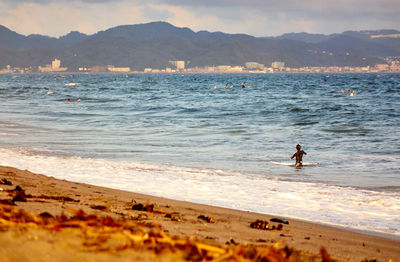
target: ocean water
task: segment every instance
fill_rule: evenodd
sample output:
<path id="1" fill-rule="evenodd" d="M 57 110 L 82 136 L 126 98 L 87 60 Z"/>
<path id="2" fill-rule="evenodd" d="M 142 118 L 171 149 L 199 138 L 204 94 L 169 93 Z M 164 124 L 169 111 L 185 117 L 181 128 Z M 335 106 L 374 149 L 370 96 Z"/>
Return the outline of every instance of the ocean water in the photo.
<path id="1" fill-rule="evenodd" d="M 142 74 L 117 75 L 111 74 L 36 74 L 16 75 L 2 74 L 0 80 L 0 165 L 8 165 L 59 178 L 170 198 L 271 214 L 357 229 L 387 233 L 397 238 L 400 234 L 400 74 L 269 74 L 265 75 L 247 74 L 220 75 Z M 303 161 L 319 164 L 300 169 L 275 163 L 295 163 L 290 158 L 299 142 L 307 153 Z M 354 91 L 354 95 L 341 93 L 341 89 Z M 247 88 L 240 88 L 245 81 Z"/>

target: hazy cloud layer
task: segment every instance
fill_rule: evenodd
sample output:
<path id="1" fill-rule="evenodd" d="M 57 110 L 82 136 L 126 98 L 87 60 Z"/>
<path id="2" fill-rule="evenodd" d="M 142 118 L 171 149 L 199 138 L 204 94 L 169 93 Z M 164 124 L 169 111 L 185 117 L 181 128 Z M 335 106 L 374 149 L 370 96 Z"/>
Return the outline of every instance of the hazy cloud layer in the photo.
<path id="1" fill-rule="evenodd" d="M 346 30 L 381 29 L 385 28 L 400 29 L 400 17 L 398 13 L 400 9 L 400 1 L 396 0 L 309 0 L 305 1 L 293 0 L 246 0 L 151 0 L 145 1 L 129 0 L 0 0 L 0 24 L 22 34 L 30 34 L 34 33 L 60 36 L 74 30 L 89 34 L 118 25 L 144 23 L 154 21 L 167 21 L 177 26 L 188 27 L 196 31 L 203 30 L 233 33 L 245 33 L 258 36 L 265 36 L 278 35 L 289 32 L 330 33 L 342 32 Z"/>

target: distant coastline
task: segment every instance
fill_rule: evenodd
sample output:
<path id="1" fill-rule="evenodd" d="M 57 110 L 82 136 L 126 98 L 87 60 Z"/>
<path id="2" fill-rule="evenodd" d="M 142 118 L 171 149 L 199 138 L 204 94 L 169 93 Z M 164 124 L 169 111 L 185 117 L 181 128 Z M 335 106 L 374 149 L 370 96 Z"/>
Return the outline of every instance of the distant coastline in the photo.
<path id="1" fill-rule="evenodd" d="M 50 71 L 42 72 L 28 71 L 20 70 L 19 68 L 15 69 L 7 70 L 0 70 L 0 75 L 3 74 L 58 74 L 56 75 L 63 74 L 117 74 L 121 75 L 126 74 L 363 74 L 378 73 L 391 74 L 400 73 L 400 70 L 376 70 L 375 68 L 353 67 L 347 69 L 333 70 L 331 68 L 315 67 L 306 67 L 304 68 L 285 68 L 285 70 L 264 72 L 265 71 L 250 71 L 244 70 L 239 72 L 221 71 L 214 71 L 193 69 L 189 68 L 183 72 L 179 71 L 168 72 L 164 70 L 157 69 L 149 71 L 130 71 L 122 72 L 100 71 L 90 72 L 92 71 L 86 71 L 82 72 L 78 71 L 70 71 L 66 70 L 58 71 Z"/>
<path id="2" fill-rule="evenodd" d="M 142 71 L 133 70 L 129 67 L 120 67 L 110 66 L 106 67 L 102 66 L 88 67 L 82 67 L 77 70 L 79 71 L 68 71 L 68 67 L 61 67 L 61 61 L 57 58 L 52 61 L 52 64 L 48 64 L 44 67 L 38 65 L 37 69 L 32 67 L 23 69 L 17 67 L 15 68 L 8 65 L 4 69 L 0 69 L 0 73 L 48 73 L 52 74 L 57 73 L 111 73 L 115 74 L 142 73 L 175 73 L 179 74 L 186 73 L 191 74 L 195 73 L 212 74 L 259 74 L 282 73 L 400 73 L 400 61 L 393 60 L 388 64 L 376 64 L 375 66 L 353 67 L 348 66 L 342 67 L 335 66 L 323 67 L 313 67 L 309 66 L 297 68 L 285 67 L 285 63 L 277 61 L 272 63 L 270 67 L 264 65 L 256 62 L 246 62 L 244 66 L 221 65 L 217 66 L 193 67 L 185 68 L 185 61 L 170 61 L 171 64 L 177 65 L 175 69 L 170 67 L 163 69 L 146 68 Z"/>
<path id="3" fill-rule="evenodd" d="M 59 73 L 63 72 L 114 73 L 269 73 L 282 72 L 295 73 L 376 72 L 400 72 L 400 32 L 396 30 L 349 31 L 338 34 L 322 35 L 303 33 L 292 33 L 274 37 L 255 37 L 250 35 L 203 31 L 195 32 L 188 28 L 180 27 L 164 22 L 154 22 L 145 24 L 117 26 L 91 35 L 83 34 L 75 31 L 58 38 L 39 35 L 24 36 L 0 25 L 0 73 Z"/>

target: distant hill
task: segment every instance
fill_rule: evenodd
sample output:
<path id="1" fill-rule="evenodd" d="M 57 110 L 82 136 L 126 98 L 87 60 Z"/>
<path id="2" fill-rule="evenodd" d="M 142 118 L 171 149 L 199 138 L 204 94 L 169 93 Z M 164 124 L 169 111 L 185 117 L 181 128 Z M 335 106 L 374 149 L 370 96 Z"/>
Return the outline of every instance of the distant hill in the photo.
<path id="1" fill-rule="evenodd" d="M 319 43 L 323 41 L 327 40 L 332 36 L 320 34 L 311 34 L 304 32 L 300 32 L 302 33 L 287 33 L 277 37 L 275 38 L 280 39 L 287 39 L 305 42 L 308 43 Z"/>
<path id="2" fill-rule="evenodd" d="M 74 31 L 64 36 L 56 38 L 40 35 L 33 35 L 25 36 L 12 31 L 0 25 L 0 69 L 8 64 L 20 67 L 43 65 L 47 64 L 56 57 L 62 60 L 62 65 L 76 71 L 78 67 L 105 66 L 112 64 L 116 66 L 128 66 L 135 70 L 141 70 L 146 67 L 159 68 L 171 67 L 168 60 L 181 60 L 190 61 L 190 67 L 212 65 L 242 65 L 249 61 L 270 65 L 274 61 L 283 61 L 288 67 L 315 66 L 359 66 L 372 65 L 383 62 L 382 57 L 389 56 L 400 56 L 400 38 L 395 38 L 400 32 L 395 30 L 361 31 L 350 31 L 339 34 L 327 35 L 318 34 L 296 33 L 285 34 L 278 37 L 255 37 L 243 34 L 231 34 L 203 31 L 195 32 L 188 28 L 179 28 L 165 22 L 154 22 L 146 24 L 124 25 L 115 27 L 89 35 Z"/>

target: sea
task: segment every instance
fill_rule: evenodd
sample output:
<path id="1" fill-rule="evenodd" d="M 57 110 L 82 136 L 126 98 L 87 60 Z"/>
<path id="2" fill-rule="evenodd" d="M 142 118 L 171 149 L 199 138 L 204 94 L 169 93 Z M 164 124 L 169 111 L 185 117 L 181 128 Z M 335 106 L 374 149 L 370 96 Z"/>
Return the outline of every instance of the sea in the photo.
<path id="1" fill-rule="evenodd" d="M 11 166 L 57 178 L 174 199 L 292 218 L 385 235 L 400 239 L 400 74 L 369 74 L 0 74 L 0 165 Z M 307 153 L 302 160 L 311 165 L 298 169 L 290 165 L 296 161 L 289 158 L 296 150 L 297 143 Z"/>

